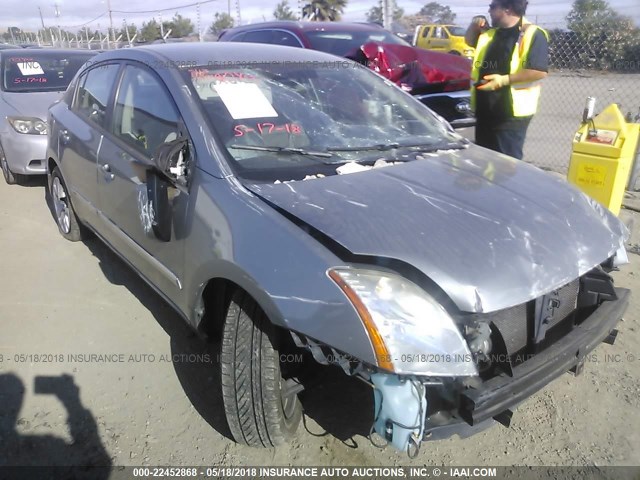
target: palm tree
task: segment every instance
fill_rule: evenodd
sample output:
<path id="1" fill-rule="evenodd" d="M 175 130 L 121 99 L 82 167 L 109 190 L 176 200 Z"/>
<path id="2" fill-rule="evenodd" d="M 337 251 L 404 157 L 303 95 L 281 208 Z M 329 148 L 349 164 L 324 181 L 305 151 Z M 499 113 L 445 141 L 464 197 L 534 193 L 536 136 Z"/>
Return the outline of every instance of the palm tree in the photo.
<path id="1" fill-rule="evenodd" d="M 276 20 L 297 20 L 297 17 L 291 9 L 288 4 L 288 0 L 283 0 L 277 4 L 275 9 L 273 15 Z"/>
<path id="2" fill-rule="evenodd" d="M 341 16 L 346 6 L 347 0 L 311 0 L 308 4 L 303 7 L 302 13 L 305 20 L 318 21 L 336 21 L 341 19 Z"/>

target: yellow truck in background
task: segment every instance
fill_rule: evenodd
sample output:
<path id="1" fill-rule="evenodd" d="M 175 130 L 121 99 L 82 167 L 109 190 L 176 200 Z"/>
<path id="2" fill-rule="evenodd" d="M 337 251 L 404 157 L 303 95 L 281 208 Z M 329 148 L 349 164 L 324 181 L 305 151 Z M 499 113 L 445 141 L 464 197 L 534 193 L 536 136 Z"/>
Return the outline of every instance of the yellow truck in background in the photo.
<path id="1" fill-rule="evenodd" d="M 466 29 L 460 26 L 431 24 L 426 24 L 422 25 L 418 25 L 415 30 L 412 44 L 419 48 L 444 52 L 463 56 L 472 59 L 475 52 L 474 48 L 466 44 L 464 37 L 465 37 Z"/>

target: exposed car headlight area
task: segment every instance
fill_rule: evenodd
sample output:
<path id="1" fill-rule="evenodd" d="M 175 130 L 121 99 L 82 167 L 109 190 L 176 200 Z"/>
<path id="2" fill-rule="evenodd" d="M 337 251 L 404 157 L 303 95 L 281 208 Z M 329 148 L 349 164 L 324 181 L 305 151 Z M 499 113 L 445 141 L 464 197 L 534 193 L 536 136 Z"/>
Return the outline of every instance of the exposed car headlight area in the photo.
<path id="1" fill-rule="evenodd" d="M 396 373 L 436 376 L 471 376 L 477 374 L 468 346 L 450 315 L 430 295 L 413 283 L 395 274 L 371 270 L 349 269 L 331 269 L 328 274 L 344 292 L 358 312 L 369 334 L 379 365 Z"/>

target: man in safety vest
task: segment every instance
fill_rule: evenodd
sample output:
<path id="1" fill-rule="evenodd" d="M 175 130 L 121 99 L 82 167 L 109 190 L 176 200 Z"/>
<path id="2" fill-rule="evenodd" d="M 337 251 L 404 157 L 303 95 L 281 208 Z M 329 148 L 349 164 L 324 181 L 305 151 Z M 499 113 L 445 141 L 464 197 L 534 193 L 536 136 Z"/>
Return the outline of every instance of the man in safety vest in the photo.
<path id="1" fill-rule="evenodd" d="M 471 103 L 476 115 L 476 144 L 522 160 L 526 132 L 532 117 L 536 111 L 540 93 L 540 81 L 548 75 L 548 35 L 546 31 L 530 23 L 524 16 L 527 0 L 492 0 L 489 9 L 492 27 L 488 26 L 484 16 L 475 16 L 466 33 L 465 41 L 476 48 L 472 71 Z"/>

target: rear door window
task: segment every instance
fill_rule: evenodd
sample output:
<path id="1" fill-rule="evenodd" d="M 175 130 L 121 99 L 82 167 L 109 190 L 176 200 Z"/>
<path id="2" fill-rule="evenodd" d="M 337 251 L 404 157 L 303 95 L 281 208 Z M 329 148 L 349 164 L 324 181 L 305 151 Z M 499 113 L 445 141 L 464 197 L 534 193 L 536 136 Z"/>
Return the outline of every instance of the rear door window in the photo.
<path id="1" fill-rule="evenodd" d="M 116 83 L 116 79 L 120 66 L 116 64 L 108 64 L 91 69 L 79 79 L 79 83 L 77 91 L 72 107 L 73 110 L 89 119 L 92 122 L 104 128 L 105 126 L 108 101 L 111 94 L 112 90 Z"/>
<path id="2" fill-rule="evenodd" d="M 244 42 L 272 44 L 273 42 L 273 32 L 270 30 L 261 30 L 259 31 L 250 32 L 246 33 L 242 41 Z"/>
<path id="3" fill-rule="evenodd" d="M 279 45 L 296 47 L 300 47 L 302 46 L 299 40 L 293 35 L 287 32 L 279 30 L 274 30 L 272 37 L 272 43 Z"/>

